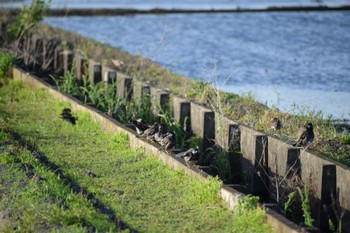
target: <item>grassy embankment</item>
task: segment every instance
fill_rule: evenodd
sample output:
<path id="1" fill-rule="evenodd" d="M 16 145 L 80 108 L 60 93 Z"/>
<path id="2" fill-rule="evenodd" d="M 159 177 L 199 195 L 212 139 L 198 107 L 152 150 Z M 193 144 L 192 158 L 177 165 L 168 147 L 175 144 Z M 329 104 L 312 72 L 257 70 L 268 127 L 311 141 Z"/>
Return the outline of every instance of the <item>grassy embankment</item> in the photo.
<path id="1" fill-rule="evenodd" d="M 18 82 L 1 80 L 2 84 L 0 91 L 0 170 L 1 176 L 0 194 L 1 232 L 25 232 L 29 231 L 38 232 L 58 231 L 65 232 L 117 231 L 122 229 L 152 232 L 269 232 L 268 228 L 263 222 L 264 211 L 260 209 L 240 210 L 240 214 L 226 209 L 218 195 L 218 189 L 222 183 L 213 178 L 205 184 L 179 171 L 171 170 L 151 156 L 143 155 L 142 150 L 132 151 L 128 148 L 128 139 L 126 135 L 106 133 L 84 112 L 76 112 L 78 119 L 76 126 L 64 121 L 58 116 L 64 107 L 69 107 L 67 103 L 57 102 L 43 90 L 31 91 Z M 96 202 L 103 203 L 105 207 L 101 208 Z M 106 211 L 110 214 L 101 214 Z"/>
<path id="2" fill-rule="evenodd" d="M 137 80 L 145 80 L 150 81 L 153 85 L 170 89 L 173 94 L 203 103 L 220 113 L 258 130 L 273 134 L 285 140 L 296 140 L 299 134 L 300 130 L 306 122 L 312 122 L 314 126 L 315 138 L 315 142 L 308 148 L 327 156 L 348 166 L 350 165 L 350 137 L 349 133 L 343 132 L 335 127 L 331 117 L 324 119 L 322 112 L 318 112 L 308 109 L 300 109 L 295 105 L 295 111 L 300 116 L 296 116 L 278 111 L 276 108 L 268 108 L 256 102 L 251 94 L 240 96 L 233 94 L 220 92 L 209 84 L 191 80 L 171 72 L 165 69 L 157 64 L 139 56 L 133 56 L 124 51 L 90 39 L 85 38 L 75 33 L 53 28 L 44 24 L 40 24 L 37 30 L 38 33 L 47 38 L 58 37 L 65 41 L 73 42 L 77 50 L 81 50 L 106 64 L 111 64 L 111 59 L 117 59 L 125 62 L 119 69 Z M 270 127 L 270 122 L 273 117 L 277 117 L 282 121 L 283 127 L 280 131 L 273 131 Z"/>

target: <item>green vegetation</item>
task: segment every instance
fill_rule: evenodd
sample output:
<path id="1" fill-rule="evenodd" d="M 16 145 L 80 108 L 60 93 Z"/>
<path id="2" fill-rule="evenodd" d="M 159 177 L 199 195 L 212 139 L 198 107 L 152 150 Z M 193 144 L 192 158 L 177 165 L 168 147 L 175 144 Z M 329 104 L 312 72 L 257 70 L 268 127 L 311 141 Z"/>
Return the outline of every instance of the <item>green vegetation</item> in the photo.
<path id="1" fill-rule="evenodd" d="M 77 124 L 73 125 L 59 118 L 62 108 L 69 107 L 67 103 L 57 102 L 43 90 L 31 91 L 18 82 L 11 81 L 0 89 L 1 102 L 0 129 L 2 141 L 1 148 L 1 179 L 5 181 L 0 189 L 11 202 L 0 202 L 0 211 L 8 211 L 11 207 L 11 214 L 6 217 L 6 229 L 11 232 L 13 228 L 23 231 L 38 231 L 43 230 L 84 232 L 118 230 L 111 220 L 97 210 L 88 195 L 83 192 L 75 192 L 67 185 L 67 177 L 79 186 L 91 193 L 130 228 L 145 232 L 241 232 L 245 223 L 235 212 L 225 209 L 217 193 L 222 183 L 214 178 L 208 180 L 206 184 L 179 171 L 171 170 L 151 156 L 143 155 L 142 149 L 134 151 L 129 150 L 127 135 L 106 133 L 93 121 L 87 113 L 79 112 L 74 113 L 78 118 Z M 23 148 L 12 150 L 13 145 L 18 148 L 17 142 L 8 135 L 6 131 L 15 131 L 26 141 L 36 146 L 49 162 L 57 166 L 54 171 L 45 163 Z M 258 208 L 244 212 L 248 216 L 255 216 L 249 222 L 250 231 L 269 232 L 263 223 L 264 211 Z M 33 176 L 26 176 L 20 168 L 22 164 L 31 168 Z M 11 184 L 11 188 L 5 184 Z"/>
<path id="2" fill-rule="evenodd" d="M 0 78 L 5 77 L 7 74 L 11 65 L 15 62 L 16 58 L 10 53 L 6 52 L 1 52 L 0 50 Z"/>
<path id="3" fill-rule="evenodd" d="M 46 4 L 44 0 L 33 0 L 31 6 L 24 6 L 21 11 L 16 17 L 15 21 L 9 26 L 7 31 L 10 39 L 13 40 L 20 40 L 24 38 L 25 36 L 29 36 L 32 32 L 34 27 L 41 21 L 43 17 L 43 13 L 47 10 L 50 3 L 50 0 L 49 0 Z"/>
<path id="4" fill-rule="evenodd" d="M 1 194 L 0 205 L 0 212 L 4 214 L 1 220 L 0 229 L 1 232 L 36 232 L 40 230 L 48 231 L 73 232 L 85 232 L 94 231 L 98 229 L 105 232 L 116 230 L 116 226 L 104 215 L 98 212 L 87 198 L 77 193 L 73 193 L 60 177 L 56 176 L 54 172 L 50 170 L 38 161 L 31 152 L 22 147 L 7 133 L 1 130 L 0 133 L 1 142 L 0 149 L 0 189 Z"/>
<path id="5" fill-rule="evenodd" d="M 237 228 L 237 232 L 247 233 L 254 232 L 259 232 L 257 233 L 269 231 L 269 229 L 268 225 L 263 221 L 264 212 L 266 212 L 260 207 L 258 207 L 259 197 L 255 197 L 250 195 L 247 195 L 247 196 L 241 199 L 235 210 L 235 214 L 234 215 Z M 254 227 L 257 224 L 261 226 L 258 229 Z"/>
<path id="6" fill-rule="evenodd" d="M 308 227 L 313 227 L 314 219 L 312 218 L 309 189 L 305 186 L 304 187 L 304 188 L 297 187 L 297 190 L 293 191 L 294 192 L 289 193 L 288 198 L 284 205 L 284 214 L 289 217 L 295 222 L 303 222 L 303 226 L 304 225 Z M 302 216 L 298 214 L 302 212 Z"/>

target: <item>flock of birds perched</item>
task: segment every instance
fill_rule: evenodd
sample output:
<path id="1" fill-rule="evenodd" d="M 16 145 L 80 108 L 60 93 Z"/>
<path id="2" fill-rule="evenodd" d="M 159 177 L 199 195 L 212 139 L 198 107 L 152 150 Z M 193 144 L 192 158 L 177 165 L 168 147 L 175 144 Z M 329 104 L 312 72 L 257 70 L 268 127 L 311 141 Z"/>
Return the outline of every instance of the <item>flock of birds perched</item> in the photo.
<path id="1" fill-rule="evenodd" d="M 308 122 L 303 127 L 303 129 L 299 135 L 298 140 L 293 145 L 293 146 L 300 147 L 306 147 L 311 144 L 314 140 L 315 135 L 314 137 L 313 127 L 312 123 Z M 282 124 L 280 120 L 276 117 L 275 117 L 271 120 L 271 124 L 270 127 L 274 130 L 278 130 L 282 128 Z"/>
<path id="2" fill-rule="evenodd" d="M 163 150 L 167 151 L 174 148 L 176 145 L 176 137 L 175 133 L 169 130 L 166 124 L 162 123 L 155 122 L 154 124 L 150 125 L 142 119 L 140 118 L 138 119 L 132 119 L 131 123 L 135 126 L 138 137 L 144 138 L 152 142 L 159 144 L 160 146 L 159 150 Z M 314 139 L 313 124 L 309 122 L 304 125 L 303 130 L 300 134 L 299 138 L 292 146 L 301 147 L 306 147 L 312 143 Z M 183 158 L 187 162 L 191 160 L 197 160 L 199 156 L 199 152 L 198 148 L 191 148 L 186 151 L 174 155 L 179 158 Z M 72 115 L 71 109 L 67 108 L 62 109 L 61 118 L 67 121 L 74 125 L 76 124 L 77 117 Z M 271 129 L 278 130 L 282 128 L 281 121 L 276 117 L 271 120 Z"/>
<path id="3" fill-rule="evenodd" d="M 137 132 L 137 136 L 140 137 L 145 138 L 150 141 L 154 142 L 160 145 L 160 150 L 164 150 L 166 151 L 175 147 L 176 145 L 176 137 L 175 133 L 169 130 L 166 124 L 156 122 L 152 125 L 148 125 L 143 119 L 140 118 L 135 120 L 134 118 L 131 122 L 135 127 Z M 177 154 L 174 156 L 185 159 L 186 162 L 191 160 L 198 159 L 198 148 L 191 148 L 186 151 Z"/>

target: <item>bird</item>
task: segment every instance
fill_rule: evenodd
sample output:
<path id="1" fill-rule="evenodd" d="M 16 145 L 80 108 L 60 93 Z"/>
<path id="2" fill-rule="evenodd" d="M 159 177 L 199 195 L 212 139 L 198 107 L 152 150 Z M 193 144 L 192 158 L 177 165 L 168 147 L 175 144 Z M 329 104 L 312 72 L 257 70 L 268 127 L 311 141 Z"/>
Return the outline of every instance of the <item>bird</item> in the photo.
<path id="1" fill-rule="evenodd" d="M 271 129 L 276 130 L 278 130 L 282 128 L 282 124 L 280 120 L 281 119 L 279 119 L 276 117 L 275 117 L 271 120 L 270 125 Z"/>
<path id="2" fill-rule="evenodd" d="M 161 122 L 158 126 L 158 131 L 154 134 L 154 138 L 153 138 L 155 142 L 160 143 L 165 136 L 167 135 L 168 131 L 167 125 L 162 123 Z"/>
<path id="3" fill-rule="evenodd" d="M 195 160 L 198 159 L 198 154 L 199 156 L 198 149 L 199 148 L 194 149 L 196 148 L 191 148 L 186 151 L 182 152 L 181 152 L 175 155 L 175 157 L 182 158 L 187 162 L 191 160 Z"/>
<path id="4" fill-rule="evenodd" d="M 145 130 L 147 130 L 150 126 L 141 118 L 137 119 L 132 119 L 130 122 L 135 126 L 137 133 L 137 135 L 139 135 L 143 134 Z"/>
<path id="5" fill-rule="evenodd" d="M 96 178 L 98 176 L 90 170 L 86 170 L 86 174 L 91 177 L 94 178 Z"/>
<path id="6" fill-rule="evenodd" d="M 154 136 L 154 134 L 158 131 L 158 127 L 159 123 L 157 122 L 155 122 L 152 126 L 148 127 L 141 135 L 138 136 L 143 137 L 144 137 L 150 140 L 152 140 Z"/>
<path id="7" fill-rule="evenodd" d="M 172 148 L 176 145 L 176 141 L 175 134 L 169 132 L 169 133 L 164 136 L 164 137 L 159 143 L 161 147 L 160 146 L 159 150 L 167 150 Z"/>
<path id="8" fill-rule="evenodd" d="M 299 139 L 297 141 L 293 146 L 301 147 L 305 147 L 312 143 L 314 139 L 314 136 L 313 127 L 312 123 L 309 122 L 304 125 L 304 129 L 300 135 Z"/>
<path id="9" fill-rule="evenodd" d="M 76 117 L 72 115 L 71 110 L 70 108 L 65 108 L 62 110 L 61 117 L 62 119 L 67 121 L 74 125 L 76 124 L 77 117 L 76 119 Z"/>

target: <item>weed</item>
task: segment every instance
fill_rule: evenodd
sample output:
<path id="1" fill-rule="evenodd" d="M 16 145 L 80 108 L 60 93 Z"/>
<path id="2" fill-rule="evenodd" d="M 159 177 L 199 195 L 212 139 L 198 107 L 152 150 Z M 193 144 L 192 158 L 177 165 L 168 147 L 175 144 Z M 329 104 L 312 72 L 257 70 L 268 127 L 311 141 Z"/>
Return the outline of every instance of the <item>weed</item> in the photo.
<path id="1" fill-rule="evenodd" d="M 160 120 L 161 122 L 166 124 L 168 126 L 169 130 L 175 133 L 176 138 L 177 148 L 179 148 L 184 149 L 186 145 L 186 137 L 185 132 L 184 132 L 180 123 L 171 118 L 169 113 L 167 112 L 162 113 L 164 114 L 159 114 Z"/>
<path id="2" fill-rule="evenodd" d="M 8 73 L 10 67 L 16 60 L 15 55 L 14 57 L 11 53 L 5 52 L 1 52 L 0 50 L 0 78 L 1 78 L 5 77 Z"/>
<path id="3" fill-rule="evenodd" d="M 285 215 L 285 216 L 289 216 L 293 219 L 292 220 L 296 221 L 297 217 L 296 218 L 295 214 L 290 208 L 294 201 L 295 197 L 297 193 L 297 191 L 294 191 L 288 194 L 288 198 L 284 205 L 284 207 L 283 211 Z"/>
<path id="4" fill-rule="evenodd" d="M 214 158 L 212 164 L 211 162 L 210 166 L 213 170 L 220 178 L 224 183 L 228 183 L 232 180 L 230 164 L 228 157 L 229 156 L 228 152 L 223 151 L 221 152 L 215 152 Z"/>
<path id="5" fill-rule="evenodd" d="M 312 227 L 313 225 L 314 220 L 311 215 L 310 205 L 309 194 L 308 188 L 305 186 L 303 190 L 298 187 L 297 190 L 300 196 L 302 203 L 302 207 L 304 220 L 304 224 L 309 227 Z"/>
<path id="6" fill-rule="evenodd" d="M 308 227 L 313 227 L 314 219 L 312 218 L 311 207 L 309 196 L 310 196 L 309 190 L 306 185 L 304 188 L 297 187 L 297 190 L 290 193 L 289 192 L 288 199 L 284 205 L 284 214 L 291 217 L 293 221 L 297 222 L 298 221 L 299 221 L 301 216 L 298 216 L 298 213 L 300 209 L 301 209 L 303 216 L 303 224 Z M 298 193 L 298 197 L 297 199 L 297 195 Z"/>
<path id="7" fill-rule="evenodd" d="M 235 210 L 234 217 L 236 225 L 235 232 L 242 232 L 246 233 L 253 232 L 271 232 L 268 226 L 264 221 L 265 212 L 262 208 L 258 206 L 259 198 L 251 195 L 247 195 L 247 196 L 239 200 L 239 202 Z"/>
<path id="8" fill-rule="evenodd" d="M 33 29 L 42 19 L 44 12 L 48 9 L 50 2 L 50 0 L 46 3 L 45 1 L 41 0 L 33 0 L 31 6 L 24 6 L 14 22 L 9 26 L 8 31 L 9 36 L 12 40 L 16 40 L 21 41 L 23 37 L 28 36 L 29 36 Z"/>
<path id="9" fill-rule="evenodd" d="M 340 143 L 345 145 L 349 145 L 350 143 L 350 135 L 345 135 L 340 139 Z"/>
<path id="10" fill-rule="evenodd" d="M 81 92 L 79 86 L 78 86 L 76 78 L 73 72 L 74 71 L 65 71 L 63 76 L 58 78 L 55 78 L 55 77 L 51 75 L 51 77 L 59 91 L 61 91 L 68 94 L 79 95 L 81 95 Z"/>

